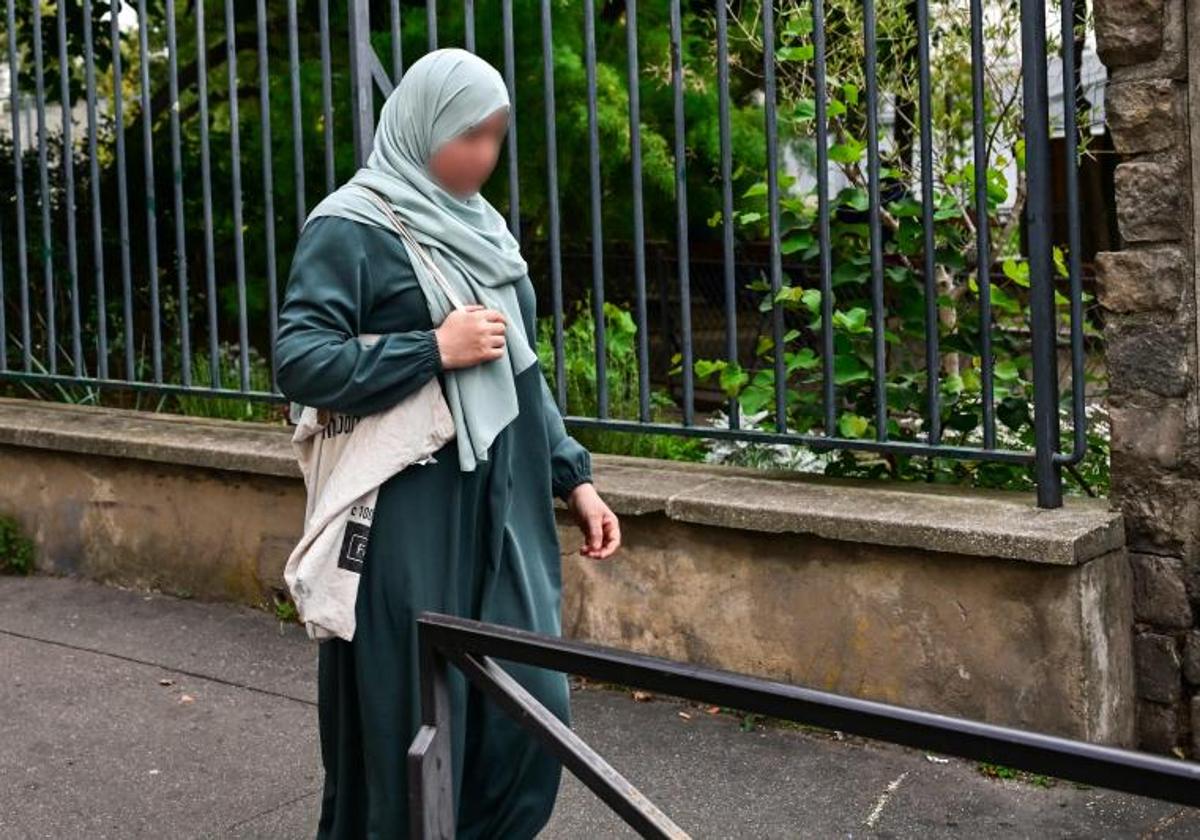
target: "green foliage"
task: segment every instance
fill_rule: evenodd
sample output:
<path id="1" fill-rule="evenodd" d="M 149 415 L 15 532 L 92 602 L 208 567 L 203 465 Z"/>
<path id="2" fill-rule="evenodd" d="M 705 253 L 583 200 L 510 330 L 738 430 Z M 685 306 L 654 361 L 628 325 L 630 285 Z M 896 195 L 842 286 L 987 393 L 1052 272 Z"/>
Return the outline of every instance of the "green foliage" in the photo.
<path id="1" fill-rule="evenodd" d="M 273 400 L 135 391 L 84 384 L 22 381 L 0 384 L 0 394 L 82 405 L 102 405 L 139 410 L 235 420 L 266 422 L 282 420 L 287 408 Z M 192 348 L 191 367 L 191 384 L 196 388 L 213 387 L 236 390 L 242 387 L 240 351 L 237 344 L 222 341 L 217 348 L 215 377 L 207 346 Z M 271 374 L 269 362 L 252 344 L 247 350 L 249 391 L 264 393 L 271 391 Z M 182 382 L 182 356 L 178 344 L 165 342 L 163 349 L 164 382 Z M 141 382 L 153 381 L 153 365 L 144 340 L 134 358 L 134 379 Z M 124 335 L 119 329 L 110 336 L 114 356 L 123 360 Z M 33 368 L 36 373 L 48 373 L 41 360 L 33 356 Z M 121 377 L 124 369 L 117 366 L 109 375 Z"/>
<path id="2" fill-rule="evenodd" d="M 232 398 L 185 395 L 172 396 L 173 405 L 167 410 L 190 416 L 213 417 L 233 420 L 266 421 L 278 419 L 282 409 L 276 404 L 259 400 L 244 400 Z M 241 388 L 241 368 L 239 348 L 236 344 L 222 343 L 219 347 L 218 363 L 220 388 Z M 248 347 L 249 386 L 251 391 L 266 392 L 271 390 L 271 373 L 269 363 L 254 347 Z M 192 383 L 198 387 L 212 386 L 212 366 L 206 353 L 192 358 Z"/>
<path id="3" fill-rule="evenodd" d="M 103 118 L 97 135 L 102 260 L 95 264 L 90 243 L 92 185 L 85 143 L 76 143 L 75 180 L 81 324 L 86 365 L 94 373 L 99 319 L 106 319 L 113 375 L 124 376 L 120 341 L 125 327 L 121 293 L 127 271 L 134 307 L 129 327 L 140 354 L 153 330 L 151 287 L 157 285 L 164 343 L 178 342 L 185 303 L 194 346 L 205 345 L 211 323 L 220 342 L 237 341 L 242 279 L 250 340 L 266 355 L 270 301 L 285 285 L 302 215 L 354 170 L 346 42 L 347 4 L 330 3 L 332 125 L 325 126 L 318 3 L 308 0 L 299 3 L 299 103 L 292 102 L 286 3 L 270 0 L 265 4 L 269 141 L 262 129 L 256 13 L 254 3 L 233 3 L 237 84 L 231 100 L 224 2 L 204 0 L 207 107 L 207 147 L 202 136 L 195 3 L 178 10 L 176 50 L 180 96 L 171 107 L 165 4 L 148 2 L 142 28 L 149 46 L 150 114 L 143 112 L 138 27 L 128 27 L 119 38 L 122 74 L 119 87 L 113 78 L 111 33 L 105 4 L 93 7 L 97 97 L 106 102 L 119 97 L 123 105 L 129 260 L 122 259 L 115 123 Z M 564 242 L 591 237 L 588 92 L 582 3 L 553 3 L 558 190 Z M 675 228 L 674 125 L 670 80 L 669 5 L 654 2 L 639 7 L 640 126 L 646 237 L 656 240 L 672 236 Z M 548 239 L 549 200 L 546 173 L 546 122 L 539 0 L 516 0 L 513 5 L 515 103 L 522 241 Z M 596 17 L 596 111 L 599 136 L 603 229 L 616 238 L 629 237 L 631 141 L 624 16 L 617 7 L 605 8 Z M 708 16 L 683 12 L 688 203 L 695 218 L 704 218 L 720 207 L 717 91 L 710 78 Z M 17 247 L 14 224 L 0 225 L 0 267 L 7 278 L 21 276 L 17 256 L 26 257 L 30 301 L 44 300 L 44 258 L 51 259 L 60 320 L 72 307 L 66 236 L 54 236 L 46 249 Z M 734 155 L 746 168 L 738 180 L 747 184 L 766 162 L 760 110 L 752 100 L 754 78 L 736 77 L 732 111 Z M 66 10 L 69 55 L 82 56 L 84 23 L 78 3 L 43 4 L 42 42 L 46 79 L 59 79 L 56 15 Z M 505 66 L 498 6 L 477 15 L 476 50 L 496 67 Z M 29 18 L 18 15 L 16 37 L 21 91 L 33 91 L 33 30 Z M 403 17 L 403 52 L 406 66 L 427 50 L 426 16 L 407 10 Z M 437 22 L 441 43 L 464 42 L 463 5 L 441 6 Z M 503 213 L 508 214 L 508 150 L 483 192 Z M 376 10 L 372 44 L 389 69 L 393 43 L 385 15 Z M 150 116 L 155 202 L 148 207 L 144 178 L 144 120 Z M 0 209 L 7 220 L 15 213 L 14 170 L 0 169 Z M 241 230 L 235 224 L 233 133 L 236 103 L 241 187 Z M 66 199 L 61 178 L 49 183 L 54 226 L 64 228 Z M 39 182 L 36 151 L 23 155 L 27 209 Z M 176 185 L 182 187 L 183 267 L 177 265 L 174 200 Z M 84 96 L 85 65 L 73 59 L 66 68 L 73 99 Z M 47 358 L 48 328 L 34 312 L 32 343 L 35 357 Z M 148 214 L 155 215 L 158 266 L 149 266 Z M 208 150 L 211 236 L 207 230 L 202 160 Z M 181 166 L 172 164 L 172 113 L 179 117 Z M 58 142 L 48 143 L 51 171 L 60 169 Z M 7 299 L 11 325 L 21 321 L 14 294 Z M 95 281 L 104 276 L 107 300 L 97 306 Z M 275 266 L 269 258 L 267 230 L 274 232 Z M 60 368 L 69 367 L 69 348 L 59 347 Z M 45 86 L 50 103 L 60 95 L 58 83 Z M 298 134 L 293 127 L 293 105 L 299 106 Z M 326 172 L 326 150 L 331 149 L 333 172 Z M 67 333 L 59 323 L 59 345 Z M 216 294 L 206 291 L 211 276 Z"/>
<path id="4" fill-rule="evenodd" d="M 25 535 L 19 523 L 13 517 L 0 515 L 0 574 L 28 575 L 34 571 L 34 546 L 32 540 Z"/>
<path id="5" fill-rule="evenodd" d="M 1001 82 L 989 89 L 987 125 L 995 148 L 983 177 L 985 204 L 977 204 L 974 165 L 952 168 L 970 153 L 970 118 L 961 103 L 970 101 L 968 30 L 951 12 L 939 20 L 938 49 L 934 51 L 936 123 L 948 129 L 938 147 L 942 169 L 935 173 L 931 211 L 933 254 L 926 254 L 921 197 L 906 154 L 886 162 L 881 177 L 880 266 L 872 266 L 866 173 L 862 163 L 868 139 L 860 54 L 850 33 L 861 32 L 860 6 L 850 0 L 832 0 L 827 6 L 831 49 L 828 67 L 829 158 L 849 184 L 831 197 L 829 237 L 831 359 L 822 357 L 824 307 L 817 191 L 797 191 L 787 175 L 778 176 L 781 247 L 791 267 L 777 292 L 763 276 L 747 287 L 761 295 L 761 311 L 782 308 L 787 326 L 781 347 L 764 335 L 745 367 L 707 358 L 694 361 L 699 380 L 713 380 L 750 415 L 775 418 L 775 355 L 784 355 L 787 428 L 851 441 L 878 437 L 876 374 L 884 380 L 886 436 L 891 440 L 929 441 L 929 380 L 924 361 L 928 305 L 934 309 L 941 364 L 936 377 L 942 443 L 981 447 L 984 438 L 985 338 L 990 341 L 997 445 L 1002 448 L 1032 449 L 1029 267 L 1021 255 L 1016 220 L 1022 208 L 1024 168 L 1016 122 L 1021 116 L 1004 97 L 1017 95 Z M 971 483 L 989 487 L 1032 488 L 1032 477 L 1025 467 L 844 450 L 824 466 L 828 474 Z M 815 169 L 814 96 L 809 3 L 787 4 L 779 25 L 786 48 L 780 91 L 780 131 L 807 142 Z M 880 89 L 898 96 L 897 121 L 905 120 L 904 98 L 914 96 L 913 24 L 899 6 L 880 8 Z M 733 221 L 748 239 L 766 236 L 768 183 L 759 180 L 740 194 Z M 1078 472 L 1090 488 L 1107 488 L 1107 446 L 1100 434 L 1090 435 L 1088 457 Z M 825 428 L 822 390 L 827 362 L 836 387 L 835 427 Z M 751 52 L 763 49 L 749 23 L 758 9 L 746 9 L 739 48 Z M 976 234 L 987 219 L 989 263 L 980 266 Z M 1055 248 L 1056 286 L 1066 291 L 1066 254 Z M 1060 329 L 1067 327 L 1067 297 L 1057 291 Z M 994 24 L 998 35 L 1014 24 L 1011 11 Z M 1016 160 L 1019 183 L 1009 185 L 1006 167 Z M 990 327 L 980 318 L 985 296 L 991 310 Z M 934 275 L 925 278 L 926 256 L 932 256 Z M 1087 335 L 1098 335 L 1089 321 Z"/>
<path id="6" fill-rule="evenodd" d="M 982 775 L 990 778 L 1002 780 L 1013 780 L 1023 782 L 1037 787 L 1048 788 L 1054 787 L 1060 782 L 1058 778 L 1016 769 L 1003 765 L 980 761 L 975 765 L 978 772 Z M 1083 785 L 1073 784 L 1077 788 L 1090 789 Z"/>
<path id="7" fill-rule="evenodd" d="M 823 429 L 822 297 L 816 196 L 779 175 L 781 250 L 792 268 L 775 296 L 764 277 L 753 284 L 766 311 L 777 301 L 788 323 L 782 348 L 765 337 L 741 365 L 696 358 L 696 376 L 739 400 L 744 414 L 771 425 L 775 353 L 785 358 L 788 428 L 856 439 L 875 437 L 875 336 L 882 331 L 888 436 L 901 440 L 928 439 L 928 381 L 924 370 L 925 308 L 930 301 L 938 313 L 940 419 L 946 443 L 978 445 L 982 439 L 983 334 L 979 313 L 985 290 L 989 296 L 998 445 L 1030 445 L 1029 273 L 1013 218 L 1021 213 L 1024 173 L 1015 4 L 988 15 L 985 117 L 990 153 L 978 202 L 972 156 L 969 25 L 966 4 L 931 0 L 932 121 L 937 151 L 934 178 L 934 300 L 927 301 L 922 208 L 912 166 L 916 121 L 915 25 L 906 3 L 877 4 L 878 88 L 892 103 L 898 126 L 882 144 L 883 310 L 874 309 L 864 150 L 868 147 L 861 2 L 826 0 L 828 154 L 847 184 L 831 201 L 833 376 L 838 390 L 834 429 Z M 266 2 L 270 138 L 261 131 L 255 4 L 234 3 L 243 229 L 233 224 L 233 117 L 222 0 L 205 0 L 213 261 L 207 259 L 194 4 L 179 22 L 181 170 L 173 172 L 164 4 L 147 3 L 158 267 L 148 265 L 138 30 L 121 37 L 125 159 L 129 185 L 131 330 L 139 379 L 153 379 L 146 343 L 153 330 L 148 303 L 154 282 L 161 300 L 165 380 L 176 381 L 182 363 L 176 350 L 186 303 L 194 353 L 208 345 L 210 323 L 216 324 L 222 385 L 239 384 L 232 342 L 239 335 L 239 282 L 242 278 L 251 341 L 252 388 L 265 390 L 269 305 L 285 283 L 301 215 L 354 170 L 347 91 L 346 4 L 331 4 L 333 124 L 324 124 L 320 32 L 315 25 L 299 27 L 299 136 L 293 135 L 285 3 Z M 718 238 L 723 204 L 715 20 L 710 7 L 684 6 L 682 22 L 685 177 L 692 241 Z M 761 241 L 769 232 L 762 76 L 761 0 L 751 0 L 730 10 L 730 131 L 737 231 L 746 241 Z M 676 236 L 676 166 L 668 3 L 638 5 L 640 136 L 646 235 L 651 240 Z M 582 3 L 553 3 L 558 188 L 564 241 L 587 240 L 591 234 L 588 84 Z M 608 4 L 595 17 L 595 112 L 600 151 L 601 227 L 610 240 L 628 237 L 633 210 L 625 17 L 619 4 Z M 522 242 L 547 240 L 549 212 L 539 0 L 513 0 L 515 79 Z M 814 172 L 817 105 L 810 0 L 783 0 L 776 16 L 779 139 Z M 121 241 L 117 224 L 105 221 L 100 266 L 80 233 L 80 307 L 85 353 L 95 346 L 99 318 L 107 321 L 112 375 L 124 376 Z M 828 472 L 1026 487 L 1028 471 L 1000 465 L 846 453 L 821 461 Z M 606 302 L 610 416 L 636 419 L 638 375 L 632 317 Z M 584 415 L 595 413 L 595 332 L 590 305 L 580 302 L 565 332 L 569 410 Z M 703 456 L 697 439 L 578 430 L 593 449 L 692 459 Z M 279 409 L 264 402 L 133 394 L 132 404 L 210 416 L 269 420 Z M 67 8 L 69 53 L 80 56 L 83 31 L 78 4 L 42 4 L 46 78 L 58 79 L 55 14 Z M 100 215 L 118 219 L 115 126 L 104 124 L 99 136 Z M 98 97 L 114 99 L 107 7 L 94 6 Z M 1107 450 L 1101 430 L 1089 431 L 1089 453 L 1078 474 L 1092 488 L 1107 487 Z M 50 247 L 60 318 L 71 309 L 65 237 L 55 237 Z M 113 392 L 74 386 L 7 386 L 82 403 L 114 399 Z M 425 15 L 405 12 L 402 50 L 407 64 L 426 50 Z M 90 172 L 83 157 L 76 159 L 77 230 L 91 231 Z M 502 29 L 478 15 L 477 52 L 503 68 Z M 174 185 L 183 185 L 186 295 L 181 296 L 175 250 Z M 16 38 L 23 90 L 31 90 L 32 26 L 18 15 Z M 442 43 L 463 43 L 462 4 L 441 5 L 438 23 Z M 508 214 L 508 150 L 483 194 Z M 984 218 L 990 225 L 988 283 L 980 289 L 976 233 Z M 14 224 L 3 225 L 3 276 L 19 277 Z M 30 300 L 44 300 L 42 254 L 29 249 Z M 746 449 L 738 457 L 761 463 L 815 464 L 811 460 Z M 35 307 L 32 339 L 35 360 L 46 357 L 47 328 Z M 13 167 L 0 170 L 5 219 L 14 213 Z M 371 39 L 386 67 L 393 47 L 387 27 L 377 25 Z M 654 419 L 674 420 L 678 410 L 665 393 L 655 390 Z M 27 203 L 39 178 L 32 151 L 23 160 Z M 538 331 L 543 367 L 553 376 L 553 358 L 543 322 Z M 193 381 L 209 382 L 207 354 L 193 357 Z M 73 96 L 83 95 L 83 63 L 68 67 Z M 109 298 L 97 307 L 92 282 L 103 271 Z M 59 226 L 64 200 L 56 177 L 50 203 Z M 300 21 L 316 21 L 316 2 L 299 3 Z M 332 136 L 333 173 L 326 173 L 326 128 Z M 1061 305 L 1065 253 L 1055 252 Z M 275 234 L 275 274 L 268 258 L 268 228 Z M 60 371 L 69 355 L 59 326 Z M 241 233 L 244 271 L 233 257 Z M 10 326 L 20 318 L 9 295 Z M 48 144 L 54 172 L 59 145 Z M 210 275 L 218 294 L 206 294 Z"/>
<path id="8" fill-rule="evenodd" d="M 608 385 L 608 415 L 611 419 L 639 420 L 639 377 L 635 321 L 628 309 L 606 301 L 604 305 L 606 381 Z M 563 353 L 567 398 L 566 414 L 598 416 L 596 326 L 589 294 L 587 301 L 575 301 L 574 314 L 563 326 Z M 680 460 L 702 460 L 705 448 L 700 440 L 667 434 L 637 434 L 594 429 L 575 429 L 572 433 L 589 451 Z M 553 317 L 539 318 L 537 352 L 551 389 L 556 393 L 556 379 Z M 651 422 L 674 422 L 679 409 L 664 389 L 651 388 Z"/>
<path id="9" fill-rule="evenodd" d="M 295 605 L 286 592 L 277 592 L 273 594 L 272 602 L 273 604 L 273 611 L 277 620 L 281 623 L 281 631 L 283 624 L 292 623 L 300 623 L 298 611 Z"/>

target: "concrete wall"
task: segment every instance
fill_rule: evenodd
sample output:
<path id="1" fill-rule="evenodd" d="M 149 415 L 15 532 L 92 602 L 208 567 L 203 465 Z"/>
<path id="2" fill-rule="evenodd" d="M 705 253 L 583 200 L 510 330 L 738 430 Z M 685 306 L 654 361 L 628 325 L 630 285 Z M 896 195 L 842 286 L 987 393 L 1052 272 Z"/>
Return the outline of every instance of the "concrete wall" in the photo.
<path id="1" fill-rule="evenodd" d="M 1200 157 L 1200 116 L 1192 104 L 1200 94 L 1200 47 L 1188 32 L 1200 32 L 1200 5 L 1182 0 L 1096 0 L 1095 15 L 1098 51 L 1110 72 L 1106 109 L 1115 147 L 1121 158 L 1115 177 L 1121 251 L 1098 255 L 1098 294 L 1105 311 L 1105 333 L 1112 426 L 1112 495 L 1124 514 L 1133 570 L 1139 743 L 1144 750 L 1200 755 L 1200 629 L 1196 628 L 1200 598 L 1200 389 L 1197 376 L 1197 285 L 1195 200 Z"/>
<path id="2" fill-rule="evenodd" d="M 795 534 L 773 536 L 669 521 L 661 513 L 624 518 L 622 531 L 629 548 L 619 563 L 596 563 L 567 558 L 564 612 L 565 632 L 575 637 L 662 656 L 744 671 L 838 693 L 1096 741 L 1132 745 L 1131 667 L 1128 652 L 1130 582 L 1125 554 L 1118 550 L 1078 566 L 1054 566 L 834 541 Z"/>
<path id="3" fill-rule="evenodd" d="M 887 702 L 1123 746 L 1134 744 L 1131 585 L 1120 519 L 1104 503 L 1073 499 L 1060 511 L 1037 510 L 1031 496 L 798 478 L 736 469 L 595 456 L 596 486 L 621 517 L 624 547 L 613 559 L 597 563 L 575 554 L 581 539 L 558 503 L 564 567 L 564 629 L 570 636 Z M 262 603 L 283 587 L 281 568 L 300 531 L 304 490 L 285 429 L 0 399 L 0 513 L 16 514 L 38 541 L 40 569 L 212 598 Z"/>

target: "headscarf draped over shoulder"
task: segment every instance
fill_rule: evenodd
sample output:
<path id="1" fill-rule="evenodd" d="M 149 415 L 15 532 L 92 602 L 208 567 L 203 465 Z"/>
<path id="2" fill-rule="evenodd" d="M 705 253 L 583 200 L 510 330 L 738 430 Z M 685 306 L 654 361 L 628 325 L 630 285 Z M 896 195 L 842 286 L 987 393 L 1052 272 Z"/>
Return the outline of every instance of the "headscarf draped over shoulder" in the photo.
<path id="1" fill-rule="evenodd" d="M 538 360 L 526 337 L 514 283 L 527 275 L 527 265 L 501 214 L 478 191 L 463 199 L 442 188 L 430 171 L 428 162 L 441 145 L 511 104 L 501 74 L 486 61 L 463 49 L 447 48 L 431 51 L 410 66 L 383 106 L 369 159 L 347 182 L 320 202 L 306 218 L 305 225 L 320 216 L 336 216 L 392 230 L 387 217 L 361 188 L 366 185 L 381 195 L 425 248 L 461 299 L 501 311 L 507 317 L 506 352 L 502 357 L 473 366 L 445 371 L 445 395 L 455 421 L 461 470 L 470 471 L 484 459 L 494 438 L 519 413 L 514 377 Z M 440 324 L 453 307 L 426 266 L 404 242 L 435 326 Z"/>

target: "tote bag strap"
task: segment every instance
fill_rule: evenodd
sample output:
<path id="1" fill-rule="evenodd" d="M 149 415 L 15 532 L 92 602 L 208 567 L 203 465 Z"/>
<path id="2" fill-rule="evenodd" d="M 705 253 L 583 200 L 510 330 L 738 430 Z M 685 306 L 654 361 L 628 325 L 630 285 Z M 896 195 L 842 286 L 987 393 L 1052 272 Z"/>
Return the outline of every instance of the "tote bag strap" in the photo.
<path id="1" fill-rule="evenodd" d="M 373 189 L 361 184 L 355 184 L 362 189 L 370 198 L 380 208 L 396 230 L 408 243 L 434 277 L 442 290 L 455 308 L 460 309 L 464 308 L 465 304 L 426 251 L 409 230 L 401 221 L 390 204 L 385 200 Z"/>

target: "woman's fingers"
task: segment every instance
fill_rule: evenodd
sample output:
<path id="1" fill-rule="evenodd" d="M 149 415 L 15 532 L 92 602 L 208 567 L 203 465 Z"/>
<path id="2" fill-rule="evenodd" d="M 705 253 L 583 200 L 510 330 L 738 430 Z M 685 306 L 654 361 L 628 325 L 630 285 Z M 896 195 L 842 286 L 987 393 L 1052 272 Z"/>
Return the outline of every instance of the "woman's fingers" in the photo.
<path id="1" fill-rule="evenodd" d="M 603 559 L 614 553 L 620 544 L 619 524 L 615 515 L 608 511 L 602 515 L 600 528 L 602 533 L 600 545 L 590 552 L 591 556 L 595 559 Z"/>
<path id="2" fill-rule="evenodd" d="M 437 329 L 438 344 L 444 369 L 457 369 L 495 360 L 503 356 L 505 351 L 507 320 L 503 313 L 479 304 L 467 304 L 460 309 L 452 310 Z"/>
<path id="3" fill-rule="evenodd" d="M 594 513 L 589 516 L 588 522 L 589 528 L 589 547 L 593 550 L 599 550 L 602 544 L 603 534 L 602 525 L 604 516 L 600 513 Z"/>
<path id="4" fill-rule="evenodd" d="M 478 326 L 483 357 L 480 361 L 490 361 L 503 356 L 506 340 L 506 326 L 502 314 L 494 310 L 482 309 L 477 314 L 479 321 Z"/>
<path id="5" fill-rule="evenodd" d="M 498 310 L 486 308 L 479 305 L 472 305 L 477 307 L 475 310 L 476 317 L 485 323 L 490 324 L 496 323 L 501 324 L 505 324 L 507 320 L 504 314 Z"/>
<path id="6" fill-rule="evenodd" d="M 579 552 L 595 559 L 602 559 L 611 555 L 619 548 L 621 539 L 618 518 L 610 511 L 596 515 L 590 515 L 587 520 L 585 536 L 586 542 Z"/>
<path id="7" fill-rule="evenodd" d="M 600 551 L 599 557 L 603 558 L 612 554 L 620 545 L 621 536 L 620 535 L 619 522 L 616 516 L 610 512 L 603 517 L 602 530 L 603 528 L 603 544 Z"/>
<path id="8" fill-rule="evenodd" d="M 603 533 L 602 528 L 602 514 L 598 511 L 587 514 L 583 527 L 585 542 L 581 549 L 580 553 L 592 555 L 601 547 Z"/>

